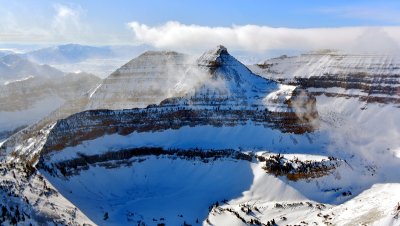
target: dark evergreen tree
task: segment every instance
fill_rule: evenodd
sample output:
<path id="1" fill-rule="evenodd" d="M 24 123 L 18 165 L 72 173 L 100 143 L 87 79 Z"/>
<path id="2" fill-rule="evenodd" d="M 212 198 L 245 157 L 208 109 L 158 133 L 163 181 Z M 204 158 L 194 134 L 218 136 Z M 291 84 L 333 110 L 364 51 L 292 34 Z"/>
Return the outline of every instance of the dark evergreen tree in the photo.
<path id="1" fill-rule="evenodd" d="M 12 217 L 10 222 L 12 225 L 16 225 L 17 223 L 17 219 L 14 217 Z"/>
<path id="2" fill-rule="evenodd" d="M 2 211 L 2 215 L 1 215 L 3 219 L 3 221 L 5 221 L 5 217 L 6 217 L 8 211 L 6 207 L 4 206 L 3 205 L 1 209 L 2 209 L 1 213 Z"/>
<path id="3" fill-rule="evenodd" d="M 20 222 L 20 214 L 18 206 L 17 205 L 15 212 L 15 216 L 18 222 L 19 220 Z"/>

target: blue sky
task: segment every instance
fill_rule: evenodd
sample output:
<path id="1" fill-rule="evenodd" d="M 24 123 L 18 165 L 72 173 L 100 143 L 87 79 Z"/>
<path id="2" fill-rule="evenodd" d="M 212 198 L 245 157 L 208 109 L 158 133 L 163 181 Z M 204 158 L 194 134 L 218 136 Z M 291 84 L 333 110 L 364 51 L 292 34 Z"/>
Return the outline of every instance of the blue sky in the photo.
<path id="1" fill-rule="evenodd" d="M 400 1 L 390 0 L 375 1 L 365 0 L 338 0 L 334 1 L 312 0 L 250 0 L 246 1 L 224 0 L 203 0 L 199 1 L 187 0 L 146 0 L 140 1 L 136 0 L 112 0 L 108 1 L 90 0 L 77 0 L 61 1 L 39 0 L 35 1 L 27 0 L 0 0 L 0 5 L 2 9 L 18 14 L 22 19 L 31 19 L 33 13 L 49 18 L 54 12 L 54 5 L 59 4 L 82 10 L 86 19 L 94 24 L 119 27 L 130 21 L 137 21 L 150 25 L 155 25 L 172 20 L 184 23 L 214 26 L 228 26 L 234 24 L 242 25 L 249 24 L 266 25 L 276 27 L 314 27 L 392 25 L 398 25 L 400 21 Z"/>
<path id="2" fill-rule="evenodd" d="M 154 40 L 160 37 L 149 37 L 152 33 L 150 29 L 138 34 L 138 26 L 132 27 L 129 23 L 133 22 L 153 28 L 176 30 L 176 26 L 172 28 L 164 26 L 169 22 L 174 21 L 183 26 L 195 25 L 201 28 L 231 28 L 235 26 L 253 25 L 260 27 L 277 28 L 281 27 L 293 29 L 356 27 L 382 27 L 387 26 L 396 27 L 400 26 L 400 1 L 339 0 L 335 1 L 311 0 L 304 1 L 296 0 L 249 0 L 245 1 L 223 0 L 218 1 L 206 0 L 197 1 L 189 0 L 146 0 L 141 1 L 129 0 L 112 0 L 108 1 L 92 0 L 62 0 L 58 1 L 42 0 L 0 0 L 0 44 L 9 43 L 67 43 L 71 42 L 101 44 L 126 44 L 142 42 L 163 47 L 163 44 L 157 44 Z M 183 27 L 187 30 L 192 27 Z M 395 36 L 393 32 L 389 36 Z M 136 38 L 141 34 L 142 38 Z"/>

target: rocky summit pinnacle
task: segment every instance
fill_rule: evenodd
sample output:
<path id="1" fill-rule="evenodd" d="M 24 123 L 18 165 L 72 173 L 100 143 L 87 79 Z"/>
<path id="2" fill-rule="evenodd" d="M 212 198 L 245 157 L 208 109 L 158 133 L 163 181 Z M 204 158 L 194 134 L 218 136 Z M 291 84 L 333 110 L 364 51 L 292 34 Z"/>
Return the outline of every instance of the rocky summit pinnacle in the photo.
<path id="1" fill-rule="evenodd" d="M 213 68 L 215 68 L 222 65 L 223 61 L 222 55 L 223 56 L 230 56 L 226 48 L 227 47 L 221 46 L 223 45 L 218 45 L 217 47 L 206 52 L 198 59 L 197 63 L 199 66 L 203 66 Z"/>

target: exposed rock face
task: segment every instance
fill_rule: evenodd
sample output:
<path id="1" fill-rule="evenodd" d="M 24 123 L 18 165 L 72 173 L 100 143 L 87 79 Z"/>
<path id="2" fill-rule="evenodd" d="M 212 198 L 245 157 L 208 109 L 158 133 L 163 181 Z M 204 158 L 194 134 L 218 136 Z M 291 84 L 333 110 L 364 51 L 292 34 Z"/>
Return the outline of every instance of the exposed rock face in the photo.
<path id="1" fill-rule="evenodd" d="M 189 63 L 189 59 L 186 55 L 175 52 L 162 52 L 148 51 L 124 65 L 104 80 L 100 86 L 91 93 L 87 109 L 126 109 L 138 107 L 145 107 L 150 104 L 157 104 L 165 98 L 173 96 L 171 88 L 181 79 Z"/>
<path id="2" fill-rule="evenodd" d="M 260 64 L 254 65 L 249 67 L 256 73 L 288 84 L 298 85 L 315 95 L 320 95 L 350 97 L 360 98 L 359 101 L 400 104 L 400 57 L 396 56 L 374 55 L 356 55 L 342 54 L 335 52 L 320 52 L 318 53 L 304 54 L 297 57 L 290 57 L 284 56 L 268 60 Z"/>
<path id="3" fill-rule="evenodd" d="M 69 146 L 75 146 L 85 140 L 93 139 L 108 134 L 117 133 L 123 135 L 134 132 L 162 131 L 168 129 L 177 129 L 186 126 L 210 125 L 216 127 L 226 126 L 231 127 L 251 122 L 255 125 L 261 125 L 281 130 L 282 132 L 299 133 L 311 132 L 315 129 L 312 123 L 318 116 L 315 106 L 315 98 L 290 86 L 289 91 L 284 89 L 277 83 L 254 74 L 229 54 L 225 48 L 221 46 L 215 50 L 209 51 L 198 59 L 198 67 L 189 68 L 183 80 L 179 84 L 186 88 L 191 87 L 184 95 L 165 99 L 158 105 L 151 105 L 144 109 L 118 110 L 92 110 L 76 114 L 57 122 L 50 132 L 43 149 L 45 153 L 62 149 Z M 202 77 L 194 84 L 189 84 L 197 75 Z M 308 114 L 309 117 L 300 117 Z"/>

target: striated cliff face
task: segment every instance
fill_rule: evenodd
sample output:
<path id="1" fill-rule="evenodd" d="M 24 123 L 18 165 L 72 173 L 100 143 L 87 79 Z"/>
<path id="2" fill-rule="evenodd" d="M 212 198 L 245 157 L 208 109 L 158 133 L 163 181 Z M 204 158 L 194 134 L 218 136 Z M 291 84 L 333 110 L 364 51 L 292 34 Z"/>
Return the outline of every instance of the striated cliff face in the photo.
<path id="1" fill-rule="evenodd" d="M 259 64 L 250 66 L 251 70 L 255 73 L 289 84 L 298 85 L 315 95 L 320 95 L 357 98 L 361 101 L 369 102 L 388 103 L 400 104 L 400 56 L 377 55 L 345 54 L 329 51 L 322 51 L 320 52 L 305 54 L 294 57 L 283 56 L 278 58 L 271 59 Z"/>
<path id="2" fill-rule="evenodd" d="M 148 51 L 124 65 L 109 76 L 90 94 L 90 98 L 87 109 L 126 109 L 138 107 L 145 107 L 150 104 L 157 104 L 164 99 L 173 95 L 171 88 L 182 78 L 186 69 L 191 63 L 186 55 L 175 52 L 159 51 L 161 52 Z"/>
<path id="3" fill-rule="evenodd" d="M 293 86 L 283 85 L 256 75 L 229 54 L 225 47 L 220 46 L 215 49 L 207 52 L 198 59 L 195 65 L 188 67 L 182 78 L 174 87 L 176 96 L 162 100 L 158 105 L 150 105 L 145 108 L 138 108 L 123 110 L 91 110 L 75 114 L 65 119 L 60 120 L 47 132 L 42 133 L 48 137 L 44 139 L 43 148 L 44 153 L 60 150 L 70 146 L 75 146 L 86 140 L 94 139 L 107 134 L 113 134 L 126 135 L 135 132 L 152 132 L 178 129 L 184 127 L 206 126 L 217 127 L 232 127 L 249 124 L 276 129 L 284 133 L 294 133 L 299 134 L 314 131 L 318 114 L 315 108 L 315 98 Z M 147 58 L 146 63 L 154 61 L 149 55 L 159 59 L 159 53 L 145 53 Z M 177 70 L 181 70 L 182 65 L 177 65 Z M 137 64 L 136 60 L 127 64 Z M 35 153 L 35 151 L 25 151 L 25 153 Z M 175 53 L 169 53 L 175 56 L 179 56 Z"/>

